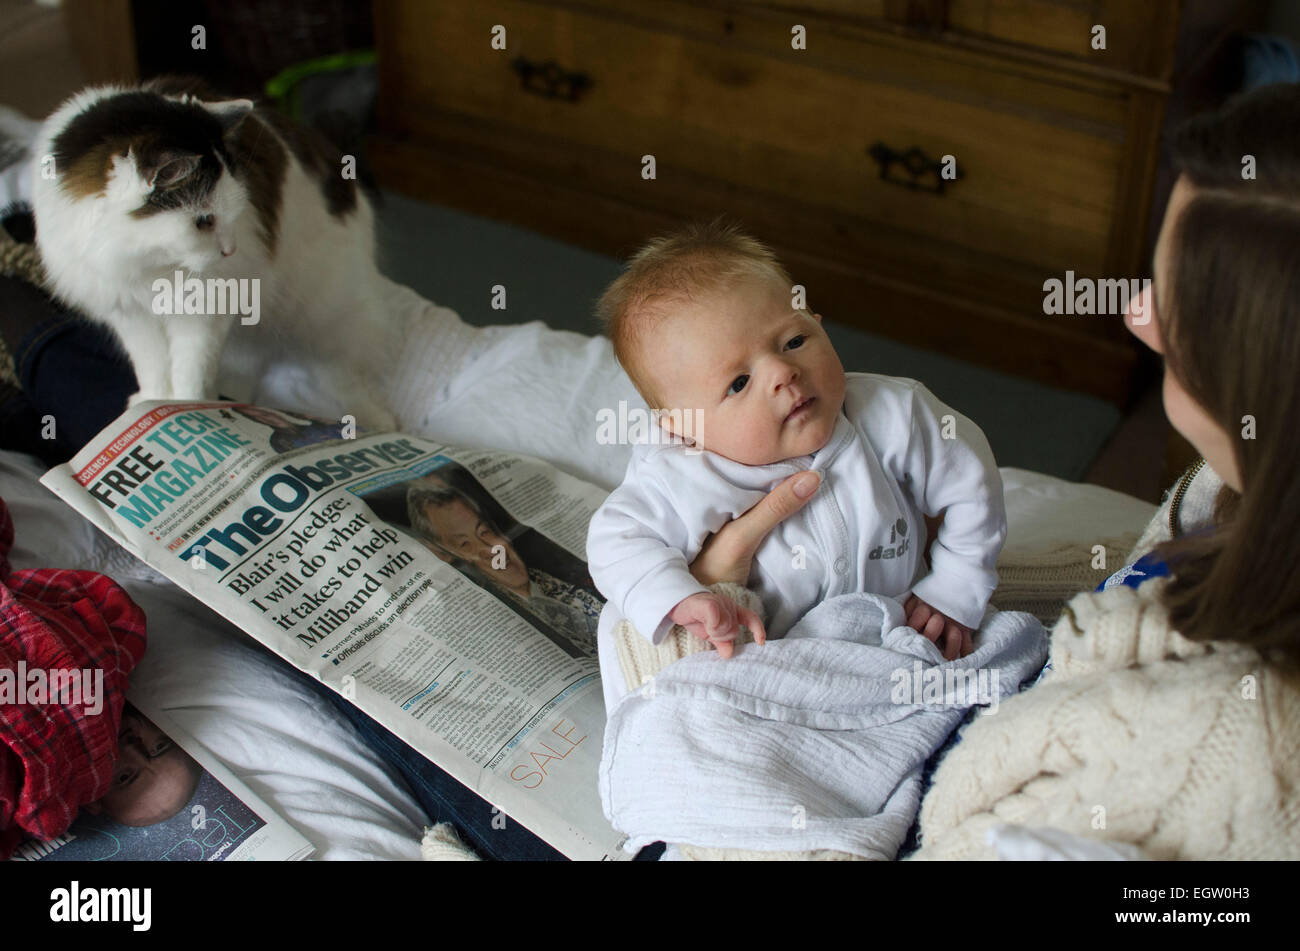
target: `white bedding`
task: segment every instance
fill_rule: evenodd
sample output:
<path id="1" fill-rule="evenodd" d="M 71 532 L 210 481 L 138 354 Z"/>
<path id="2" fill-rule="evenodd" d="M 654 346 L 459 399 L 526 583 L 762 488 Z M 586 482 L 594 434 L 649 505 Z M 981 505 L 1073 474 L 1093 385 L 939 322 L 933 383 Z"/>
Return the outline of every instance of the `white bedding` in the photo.
<path id="1" fill-rule="evenodd" d="M 143 569 L 37 483 L 41 468 L 34 459 L 0 452 L 0 494 L 12 508 L 16 530 L 15 567 L 64 567 L 100 570 L 121 581 L 148 612 L 147 654 L 131 680 L 301 831 L 317 848 L 319 858 L 416 859 L 425 817 L 398 777 L 362 744 L 354 729 L 327 703 L 278 670 L 275 663 L 246 643 L 218 616 Z M 535 455 L 609 490 L 621 480 L 630 447 L 593 445 L 599 409 L 642 405 L 626 376 L 618 369 L 606 341 L 548 329 L 539 323 L 475 329 L 404 287 L 391 283 L 386 290 L 394 325 L 405 337 L 402 360 L 389 378 L 391 404 L 404 430 L 464 446 L 501 448 Z M 1014 469 L 1003 469 L 1009 524 L 1009 546 L 1046 550 L 1061 542 L 1110 537 L 1142 529 L 1154 507 L 1114 492 Z M 311 366 L 287 363 L 274 366 L 255 397 L 267 405 L 331 414 L 348 411 L 315 383 Z"/>
<path id="2" fill-rule="evenodd" d="M 995 704 L 1015 694 L 1022 682 L 1037 675 L 1047 655 L 1042 625 L 1029 613 L 989 611 L 981 624 L 974 653 L 947 661 L 933 643 L 906 625 L 902 604 L 890 598 L 860 592 L 830 598 L 811 608 L 787 634 L 758 651 L 746 646 L 725 662 L 713 651 L 696 652 L 671 664 L 646 685 L 615 702 L 606 731 L 599 782 L 603 806 L 614 827 L 628 834 L 628 852 L 656 842 L 764 852 L 834 850 L 877 861 L 895 858 L 921 805 L 923 765 L 975 705 Z"/>

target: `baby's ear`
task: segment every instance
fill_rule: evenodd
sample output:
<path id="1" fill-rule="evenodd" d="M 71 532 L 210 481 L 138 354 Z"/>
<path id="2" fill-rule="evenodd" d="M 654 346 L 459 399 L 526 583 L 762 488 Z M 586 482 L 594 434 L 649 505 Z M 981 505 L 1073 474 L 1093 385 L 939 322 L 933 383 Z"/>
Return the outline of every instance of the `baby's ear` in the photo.
<path id="1" fill-rule="evenodd" d="M 820 324 L 823 319 L 821 314 L 813 312 L 811 316 Z"/>

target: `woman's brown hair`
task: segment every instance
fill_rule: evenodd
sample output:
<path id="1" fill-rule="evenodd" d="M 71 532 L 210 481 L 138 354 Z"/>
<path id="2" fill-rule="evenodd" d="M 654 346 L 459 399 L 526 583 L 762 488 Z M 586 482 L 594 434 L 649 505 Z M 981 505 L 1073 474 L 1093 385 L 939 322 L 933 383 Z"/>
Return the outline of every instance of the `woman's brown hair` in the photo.
<path id="1" fill-rule="evenodd" d="M 1300 667 L 1300 437 L 1300 207 L 1300 86 L 1267 87 L 1232 101 L 1217 113 L 1194 118 L 1177 131 L 1173 144 L 1174 164 L 1196 190 L 1169 232 L 1173 263 L 1160 304 L 1161 332 L 1169 372 L 1232 438 L 1242 489 L 1240 496 L 1226 487 L 1217 504 L 1215 531 L 1165 544 L 1161 549 L 1172 570 L 1164 598 L 1173 627 L 1192 640 L 1236 641 L 1256 647 L 1267 658 L 1286 667 Z"/>

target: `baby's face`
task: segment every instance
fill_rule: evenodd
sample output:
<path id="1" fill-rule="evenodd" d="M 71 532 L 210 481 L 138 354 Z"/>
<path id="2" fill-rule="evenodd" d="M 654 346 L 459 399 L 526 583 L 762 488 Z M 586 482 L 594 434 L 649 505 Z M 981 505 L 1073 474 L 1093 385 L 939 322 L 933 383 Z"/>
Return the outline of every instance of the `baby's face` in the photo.
<path id="1" fill-rule="evenodd" d="M 746 465 L 763 465 L 813 453 L 827 444 L 841 411 L 845 392 L 845 373 L 818 316 L 792 307 L 789 294 L 775 284 L 744 280 L 733 288 L 672 305 L 672 312 L 650 333 L 642 363 L 654 391 L 664 400 L 663 410 L 689 410 L 694 430 L 679 432 L 680 423 L 668 423 L 673 431 L 693 437 L 704 448 Z"/>

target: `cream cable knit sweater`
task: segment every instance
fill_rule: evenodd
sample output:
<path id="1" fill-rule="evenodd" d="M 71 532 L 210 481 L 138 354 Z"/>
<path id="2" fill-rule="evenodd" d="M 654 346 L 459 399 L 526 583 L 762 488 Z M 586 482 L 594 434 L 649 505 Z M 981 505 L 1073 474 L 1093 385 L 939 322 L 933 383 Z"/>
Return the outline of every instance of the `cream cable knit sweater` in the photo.
<path id="1" fill-rule="evenodd" d="M 942 762 L 921 810 L 922 847 L 914 859 L 996 858 L 984 837 L 997 822 L 1052 827 L 1085 837 L 1132 843 L 1152 859 L 1294 859 L 1300 857 L 1300 685 L 1265 665 L 1253 650 L 1226 642 L 1196 645 L 1170 629 L 1159 599 L 1163 579 L 1073 598 L 1052 633 L 1051 673 L 1041 684 L 976 720 Z M 1143 535 L 1137 555 L 1168 536 L 1166 503 Z M 1200 506 L 1198 524 L 1209 512 Z"/>

